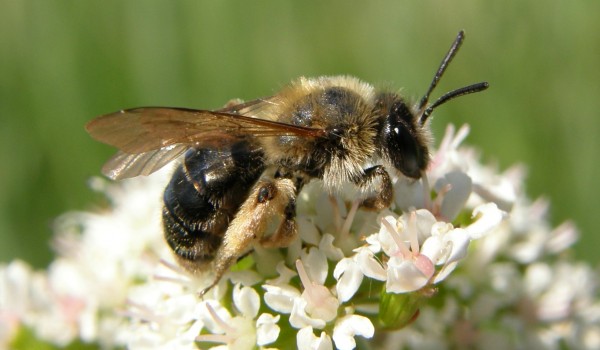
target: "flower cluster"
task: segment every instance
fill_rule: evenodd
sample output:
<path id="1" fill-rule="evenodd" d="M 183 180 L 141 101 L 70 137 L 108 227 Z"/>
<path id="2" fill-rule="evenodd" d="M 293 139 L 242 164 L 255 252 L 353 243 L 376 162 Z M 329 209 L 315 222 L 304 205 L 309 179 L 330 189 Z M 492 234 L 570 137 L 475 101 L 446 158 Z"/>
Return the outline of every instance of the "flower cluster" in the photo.
<path id="1" fill-rule="evenodd" d="M 364 347 L 388 349 L 407 348 L 600 348 L 600 303 L 597 273 L 586 264 L 573 262 L 565 252 L 577 240 L 577 231 L 570 222 L 553 229 L 547 222 L 547 203 L 543 200 L 532 202 L 523 193 L 524 170 L 518 166 L 501 173 L 480 163 L 477 152 L 461 145 L 469 129 L 449 126 L 423 181 L 395 178 L 395 202 L 389 210 L 374 212 L 359 210 L 356 190 L 349 187 L 336 197 L 325 194 L 317 181 L 303 190 L 297 200 L 299 238 L 286 249 L 268 249 L 256 246 L 252 254 L 242 259 L 202 299 L 198 293 L 211 282 L 211 274 L 190 275 L 177 266 L 163 241 L 160 222 L 161 193 L 169 175 L 168 169 L 150 177 L 110 184 L 96 178 L 92 186 L 108 194 L 112 207 L 95 213 L 68 213 L 57 221 L 55 245 L 59 255 L 46 271 L 35 272 L 19 260 L 0 267 L 0 345 L 17 346 L 26 333 L 40 341 L 62 346 L 75 342 L 93 342 L 104 348 L 124 346 L 134 349 L 260 348 L 349 349 Z"/>

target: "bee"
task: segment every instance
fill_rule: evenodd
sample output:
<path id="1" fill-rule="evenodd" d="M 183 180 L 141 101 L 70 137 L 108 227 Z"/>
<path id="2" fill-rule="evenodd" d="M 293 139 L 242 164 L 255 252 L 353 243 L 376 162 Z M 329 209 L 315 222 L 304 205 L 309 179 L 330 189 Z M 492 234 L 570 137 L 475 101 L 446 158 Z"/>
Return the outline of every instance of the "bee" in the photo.
<path id="1" fill-rule="evenodd" d="M 304 186 L 313 179 L 322 180 L 325 189 L 333 194 L 344 182 L 352 182 L 365 194 L 360 207 L 370 210 L 379 210 L 390 206 L 393 198 L 392 182 L 385 165 L 400 175 L 415 179 L 422 177 L 430 161 L 429 148 L 431 137 L 428 121 L 435 108 L 456 97 L 485 90 L 489 85 L 484 81 L 448 92 L 429 105 L 429 97 L 464 40 L 464 32 L 460 31 L 440 65 L 425 95 L 413 106 L 399 93 L 375 90 L 371 85 L 349 76 L 299 78 L 275 95 L 246 102 L 235 101 L 218 110 L 200 110 L 181 108 L 147 107 L 123 110 L 98 117 L 87 124 L 86 128 L 93 138 L 118 148 L 119 152 L 105 164 L 102 170 L 105 175 L 114 180 L 150 174 L 183 156 L 164 192 L 162 216 L 165 239 L 181 266 L 193 273 L 214 270 L 214 281 L 201 294 L 212 288 L 235 261 L 251 250 L 254 244 L 272 247 L 285 247 L 297 237 L 295 199 Z M 277 216 L 281 222 L 271 235 L 264 235 L 266 225 Z"/>

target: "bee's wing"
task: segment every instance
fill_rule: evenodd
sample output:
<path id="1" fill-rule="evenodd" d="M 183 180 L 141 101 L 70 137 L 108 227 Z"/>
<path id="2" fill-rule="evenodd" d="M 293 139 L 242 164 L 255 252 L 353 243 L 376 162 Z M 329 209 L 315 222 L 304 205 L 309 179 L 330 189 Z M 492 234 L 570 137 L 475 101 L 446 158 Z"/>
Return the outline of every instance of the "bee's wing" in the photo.
<path id="1" fill-rule="evenodd" d="M 240 114 L 249 115 L 253 115 L 256 111 L 261 110 L 266 108 L 274 102 L 270 101 L 276 96 L 271 96 L 258 99 L 237 103 L 233 103 L 237 100 L 230 101 L 225 107 L 218 110 L 220 112 L 226 112 Z"/>
<path id="2" fill-rule="evenodd" d="M 148 175 L 158 170 L 182 154 L 189 148 L 187 145 L 177 144 L 142 153 L 135 153 L 131 154 L 119 151 L 104 164 L 102 168 L 102 173 L 113 180 L 118 180 L 133 177 L 140 175 Z"/>
<path id="3" fill-rule="evenodd" d="M 257 137 L 289 135 L 303 137 L 320 137 L 325 135 L 325 131 L 321 129 L 297 126 L 243 115 L 237 112 L 256 111 L 266 107 L 268 103 L 262 100 L 256 100 L 219 111 L 198 110 L 179 108 L 149 107 L 131 109 L 101 116 L 89 122 L 85 127 L 93 138 L 118 148 L 122 151 L 110 160 L 102 170 L 110 178 L 124 178 L 150 174 L 178 156 L 191 146 L 203 148 L 218 148 L 223 147 L 248 136 Z"/>

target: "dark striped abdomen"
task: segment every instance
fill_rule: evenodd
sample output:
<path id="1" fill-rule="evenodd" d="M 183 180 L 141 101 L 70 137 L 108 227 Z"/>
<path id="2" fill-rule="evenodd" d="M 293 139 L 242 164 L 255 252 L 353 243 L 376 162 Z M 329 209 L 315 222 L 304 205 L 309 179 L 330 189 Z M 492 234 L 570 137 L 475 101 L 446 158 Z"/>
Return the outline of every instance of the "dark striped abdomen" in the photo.
<path id="1" fill-rule="evenodd" d="M 217 249 L 221 244 L 224 233 L 254 184 L 258 180 L 265 168 L 262 151 L 243 140 L 225 149 L 191 149 L 186 152 L 183 162 L 175 171 L 164 193 L 163 221 L 165 238 L 170 247 L 188 268 L 195 269 L 213 260 Z"/>

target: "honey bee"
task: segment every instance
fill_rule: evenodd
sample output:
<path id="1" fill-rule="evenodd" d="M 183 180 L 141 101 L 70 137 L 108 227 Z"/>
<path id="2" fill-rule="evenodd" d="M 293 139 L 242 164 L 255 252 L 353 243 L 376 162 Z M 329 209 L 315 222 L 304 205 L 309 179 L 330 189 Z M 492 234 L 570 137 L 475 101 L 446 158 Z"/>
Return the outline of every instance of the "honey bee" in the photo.
<path id="1" fill-rule="evenodd" d="M 305 184 L 314 179 L 323 180 L 324 188 L 332 193 L 346 182 L 351 182 L 365 193 L 360 205 L 367 210 L 378 210 L 391 206 L 393 196 L 392 181 L 384 166 L 388 166 L 399 174 L 415 179 L 422 177 L 430 161 L 429 148 L 431 137 L 428 120 L 435 108 L 456 97 L 481 91 L 489 87 L 485 81 L 448 92 L 429 105 L 429 97 L 465 38 L 461 30 L 445 56 L 423 98 L 413 106 L 398 93 L 375 90 L 371 85 L 349 76 L 299 78 L 273 96 L 247 102 L 233 101 L 220 110 L 199 110 L 180 108 L 146 107 L 123 110 L 98 117 L 87 124 L 86 128 L 93 138 L 118 148 L 119 152 L 104 165 L 103 173 L 111 179 L 121 179 L 150 174 L 183 155 L 165 190 L 162 214 L 165 238 L 181 266 L 193 273 L 213 270 L 216 278 L 201 294 L 215 285 L 232 264 L 258 244 L 271 247 L 285 247 L 297 236 L 295 199 Z M 280 217 L 281 222 L 272 235 L 264 235 L 265 227 L 274 217 Z"/>

